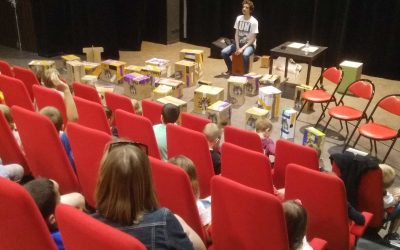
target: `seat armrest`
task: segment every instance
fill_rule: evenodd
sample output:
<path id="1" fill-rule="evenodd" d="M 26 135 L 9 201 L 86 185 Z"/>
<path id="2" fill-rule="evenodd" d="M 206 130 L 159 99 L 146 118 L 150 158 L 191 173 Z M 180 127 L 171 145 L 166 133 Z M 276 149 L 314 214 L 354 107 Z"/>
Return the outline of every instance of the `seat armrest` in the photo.
<path id="1" fill-rule="evenodd" d="M 362 214 L 365 218 L 365 222 L 364 225 L 358 225 L 353 222 L 351 222 L 350 228 L 350 232 L 354 235 L 358 237 L 362 236 L 363 235 L 371 220 L 373 216 L 373 214 L 368 212 L 362 212 Z"/>
<path id="2" fill-rule="evenodd" d="M 327 245 L 327 241 L 324 240 L 319 238 L 313 238 L 309 243 L 313 250 L 321 250 L 325 249 Z"/>

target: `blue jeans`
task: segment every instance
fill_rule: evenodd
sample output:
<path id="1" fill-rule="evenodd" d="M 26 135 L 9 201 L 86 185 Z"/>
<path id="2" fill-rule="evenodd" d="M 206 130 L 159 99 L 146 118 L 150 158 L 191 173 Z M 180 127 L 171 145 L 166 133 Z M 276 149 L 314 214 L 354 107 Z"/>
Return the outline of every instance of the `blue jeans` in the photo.
<path id="1" fill-rule="evenodd" d="M 236 46 L 235 44 L 231 44 L 223 49 L 221 52 L 221 56 L 222 56 L 224 60 L 229 72 L 232 72 L 232 61 L 230 57 L 236 50 Z M 249 71 L 249 59 L 252 54 L 253 54 L 255 49 L 253 45 L 246 47 L 242 54 L 243 58 L 243 64 L 245 73 L 248 73 Z"/>

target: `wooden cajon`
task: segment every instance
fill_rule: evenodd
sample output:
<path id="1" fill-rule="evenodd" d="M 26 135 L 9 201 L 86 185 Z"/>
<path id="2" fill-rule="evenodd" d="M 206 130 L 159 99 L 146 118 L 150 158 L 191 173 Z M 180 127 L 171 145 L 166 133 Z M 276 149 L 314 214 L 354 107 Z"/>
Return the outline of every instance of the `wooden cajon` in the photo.
<path id="1" fill-rule="evenodd" d="M 232 74 L 235 75 L 243 75 L 245 74 L 244 69 L 243 59 L 242 55 L 238 55 L 232 54 Z M 251 72 L 254 59 L 254 54 L 252 54 L 249 59 L 249 72 Z"/>
<path id="2" fill-rule="evenodd" d="M 85 47 L 87 48 L 83 48 L 82 52 L 86 54 L 86 60 L 90 62 L 101 63 L 101 53 L 104 52 L 104 48 L 102 47 Z"/>

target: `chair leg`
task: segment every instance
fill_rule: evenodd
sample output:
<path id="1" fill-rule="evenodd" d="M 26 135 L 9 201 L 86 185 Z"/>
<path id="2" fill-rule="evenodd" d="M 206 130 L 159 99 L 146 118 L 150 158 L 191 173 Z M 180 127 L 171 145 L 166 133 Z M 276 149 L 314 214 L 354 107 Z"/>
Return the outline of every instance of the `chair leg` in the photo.
<path id="1" fill-rule="evenodd" d="M 353 143 L 353 148 L 355 148 L 355 146 L 358 142 L 361 136 L 361 134 L 359 134 L 354 144 Z"/>
<path id="2" fill-rule="evenodd" d="M 346 133 L 345 142 L 349 134 L 348 123 L 349 122 L 345 121 L 346 129 Z"/>
<path id="3" fill-rule="evenodd" d="M 329 124 L 332 119 L 332 117 L 331 115 L 327 122 L 325 126 L 322 131 L 323 132 L 325 132 Z"/>
<path id="4" fill-rule="evenodd" d="M 386 163 L 385 162 L 388 156 L 394 145 L 397 140 L 397 138 L 395 138 L 392 143 L 387 152 L 384 158 L 382 163 Z"/>
<path id="5" fill-rule="evenodd" d="M 304 101 L 304 102 L 301 107 L 296 117 L 296 119 L 297 121 L 299 117 L 304 108 L 307 103 L 307 101 Z"/>
<path id="6" fill-rule="evenodd" d="M 345 146 L 343 150 L 343 152 L 350 143 L 352 138 L 353 138 L 354 134 L 358 127 L 361 121 L 361 119 L 359 120 L 358 121 L 353 130 L 353 131 L 345 144 Z M 358 142 L 358 138 L 357 141 L 355 142 Z M 354 144 L 353 148 L 355 146 Z"/>

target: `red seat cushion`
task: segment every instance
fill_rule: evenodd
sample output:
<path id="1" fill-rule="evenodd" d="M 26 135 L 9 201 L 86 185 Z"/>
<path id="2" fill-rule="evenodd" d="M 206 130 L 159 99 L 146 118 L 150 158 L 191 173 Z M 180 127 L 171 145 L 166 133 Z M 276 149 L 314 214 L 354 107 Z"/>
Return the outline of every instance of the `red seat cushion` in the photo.
<path id="1" fill-rule="evenodd" d="M 362 117 L 362 112 L 354 108 L 347 106 L 335 106 L 337 107 L 330 108 L 328 112 L 329 112 L 329 115 L 341 120 L 349 120 L 347 121 L 353 120 L 357 120 Z"/>
<path id="2" fill-rule="evenodd" d="M 359 132 L 364 136 L 369 138 L 373 138 L 376 140 L 388 140 L 396 137 L 397 135 L 397 131 L 385 125 L 377 123 L 370 123 L 362 125 L 359 128 Z"/>
<path id="3" fill-rule="evenodd" d="M 319 103 L 322 102 L 327 102 L 331 99 L 332 95 L 329 93 L 323 90 L 319 89 L 317 89 L 313 90 L 307 91 L 303 93 L 302 98 L 308 101 L 313 102 Z"/>

